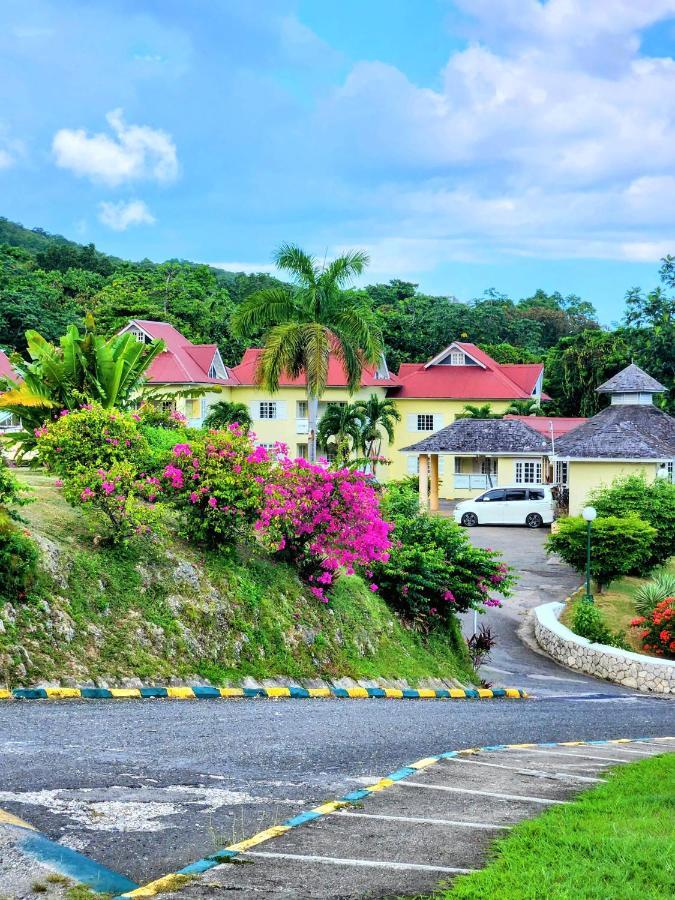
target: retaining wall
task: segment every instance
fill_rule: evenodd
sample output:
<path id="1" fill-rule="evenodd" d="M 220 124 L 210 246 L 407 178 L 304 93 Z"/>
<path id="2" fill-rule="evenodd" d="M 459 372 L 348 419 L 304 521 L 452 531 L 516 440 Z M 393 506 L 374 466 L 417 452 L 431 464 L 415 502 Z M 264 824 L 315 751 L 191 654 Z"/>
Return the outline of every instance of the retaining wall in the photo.
<path id="1" fill-rule="evenodd" d="M 577 635 L 559 621 L 565 604 L 551 601 L 534 609 L 534 629 L 537 642 L 548 655 L 569 668 L 645 692 L 675 695 L 675 662 L 651 657 L 629 651 L 594 643 Z"/>

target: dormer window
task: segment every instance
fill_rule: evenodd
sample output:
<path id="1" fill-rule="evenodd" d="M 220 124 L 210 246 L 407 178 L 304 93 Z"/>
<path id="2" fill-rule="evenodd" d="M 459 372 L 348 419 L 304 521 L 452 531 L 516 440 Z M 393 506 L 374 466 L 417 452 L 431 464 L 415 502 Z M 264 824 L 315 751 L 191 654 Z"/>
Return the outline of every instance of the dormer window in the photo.
<path id="1" fill-rule="evenodd" d="M 135 340 L 141 343 L 147 343 L 147 336 L 142 330 L 135 328 L 131 329 L 131 334 L 134 336 Z"/>
<path id="2" fill-rule="evenodd" d="M 465 365 L 466 361 L 465 355 L 462 351 L 453 350 L 450 355 L 450 365 L 454 366 L 458 366 Z"/>

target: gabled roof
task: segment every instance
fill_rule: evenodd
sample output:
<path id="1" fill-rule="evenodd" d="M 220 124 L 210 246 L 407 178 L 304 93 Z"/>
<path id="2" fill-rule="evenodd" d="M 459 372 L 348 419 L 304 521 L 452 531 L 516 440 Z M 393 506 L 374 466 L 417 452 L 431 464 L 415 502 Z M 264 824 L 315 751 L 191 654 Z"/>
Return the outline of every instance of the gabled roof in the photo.
<path id="1" fill-rule="evenodd" d="M 664 392 L 668 389 L 653 378 L 637 365 L 632 363 L 597 388 L 595 392 L 602 393 L 659 393 Z"/>
<path id="2" fill-rule="evenodd" d="M 13 380 L 17 380 L 17 375 L 14 371 L 6 354 L 0 348 L 0 378 L 10 378 Z"/>
<path id="3" fill-rule="evenodd" d="M 240 364 L 233 368 L 233 372 L 239 383 L 243 385 L 254 385 L 256 382 L 255 378 L 259 360 L 263 351 L 259 348 L 249 348 L 245 352 Z M 389 372 L 386 378 L 375 378 L 377 367 L 365 366 L 363 370 L 361 383 L 363 387 L 391 387 L 399 384 L 398 377 Z M 329 358 L 327 387 L 347 387 L 347 379 L 342 362 L 332 353 Z M 306 383 L 304 376 L 293 378 L 283 374 L 280 379 L 280 386 L 304 387 Z"/>
<path id="4" fill-rule="evenodd" d="M 137 319 L 132 321 L 120 333 L 124 333 L 135 326 L 154 340 L 164 340 L 165 350 L 154 359 L 148 370 L 148 379 L 150 383 L 165 384 L 215 384 L 230 385 L 238 383 L 229 368 L 223 366 L 228 378 L 210 377 L 209 371 L 216 360 L 222 365 L 216 344 L 198 345 L 192 343 L 169 323 Z"/>
<path id="5" fill-rule="evenodd" d="M 515 455 L 530 454 L 537 455 L 548 454 L 552 448 L 548 438 L 538 433 L 516 419 L 479 419 L 468 418 L 456 420 L 450 425 L 417 443 L 404 448 L 402 452 L 414 452 L 418 453 L 433 452 L 479 455 Z"/>
<path id="6" fill-rule="evenodd" d="M 584 459 L 634 459 L 657 460 L 675 458 L 675 419 L 652 405 L 627 405 L 619 404 L 608 407 L 557 441 L 555 447 L 556 457 Z"/>
<path id="7" fill-rule="evenodd" d="M 553 435 L 554 440 L 556 441 L 565 434 L 589 420 L 587 418 L 565 417 L 550 417 L 528 416 L 506 415 L 504 419 L 514 419 L 520 421 L 528 427 L 549 438 Z"/>
<path id="8" fill-rule="evenodd" d="M 460 348 L 478 364 L 457 366 L 438 364 L 433 362 L 444 357 L 448 348 L 428 363 L 403 363 L 399 370 L 400 387 L 395 392 L 396 398 L 437 398 L 466 400 L 529 399 L 543 370 L 543 364 L 519 365 L 501 365 L 473 344 L 455 341 L 452 346 Z"/>

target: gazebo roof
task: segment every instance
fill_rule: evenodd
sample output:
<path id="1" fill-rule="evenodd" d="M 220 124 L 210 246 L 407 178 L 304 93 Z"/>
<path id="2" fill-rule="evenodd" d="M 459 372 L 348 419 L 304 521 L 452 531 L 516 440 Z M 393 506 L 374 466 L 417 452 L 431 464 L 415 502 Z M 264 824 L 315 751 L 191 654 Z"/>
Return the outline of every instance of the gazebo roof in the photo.
<path id="1" fill-rule="evenodd" d="M 583 459 L 639 459 L 652 460 L 675 458 L 675 419 L 652 405 L 611 405 L 555 442 L 556 456 Z"/>
<path id="2" fill-rule="evenodd" d="M 659 393 L 668 390 L 637 365 L 632 363 L 595 389 L 597 393 Z"/>
<path id="3" fill-rule="evenodd" d="M 417 443 L 404 448 L 402 452 L 467 454 L 478 455 L 545 454 L 551 451 L 551 444 L 548 438 L 538 433 L 519 420 L 513 419 L 482 419 L 466 418 L 456 420 L 450 425 Z"/>

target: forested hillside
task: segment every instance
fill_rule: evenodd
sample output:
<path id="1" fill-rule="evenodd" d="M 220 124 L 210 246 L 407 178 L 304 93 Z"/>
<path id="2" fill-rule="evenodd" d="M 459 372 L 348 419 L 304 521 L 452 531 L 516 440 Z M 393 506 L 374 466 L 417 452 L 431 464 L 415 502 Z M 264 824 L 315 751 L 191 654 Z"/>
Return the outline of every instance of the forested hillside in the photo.
<path id="1" fill-rule="evenodd" d="M 396 371 L 401 362 L 429 359 L 455 338 L 475 342 L 501 362 L 546 361 L 546 388 L 555 401 L 552 408 L 561 414 L 594 414 L 602 401 L 593 388 L 633 359 L 671 389 L 664 402 L 675 409 L 675 260 L 667 257 L 660 270 L 662 286 L 645 293 L 636 287 L 626 292 L 626 312 L 621 326 L 613 330 L 600 328 L 593 304 L 577 296 L 537 291 L 533 296 L 515 300 L 493 289 L 465 304 L 454 297 L 425 295 L 412 283 L 398 280 L 363 287 L 380 316 L 390 366 Z M 168 320 L 195 342 L 217 342 L 226 364 L 236 364 L 248 343 L 234 337 L 229 326 L 231 314 L 246 296 L 262 287 L 279 282 L 268 274 L 231 273 L 183 260 L 171 260 L 158 264 L 145 259 L 134 263 L 101 253 L 91 244 L 85 246 L 39 229 L 28 229 L 0 217 L 0 348 L 24 352 L 26 329 L 35 328 L 49 340 L 57 340 L 71 322 L 80 322 L 87 311 L 94 313 L 99 331 L 111 334 L 133 317 Z"/>

